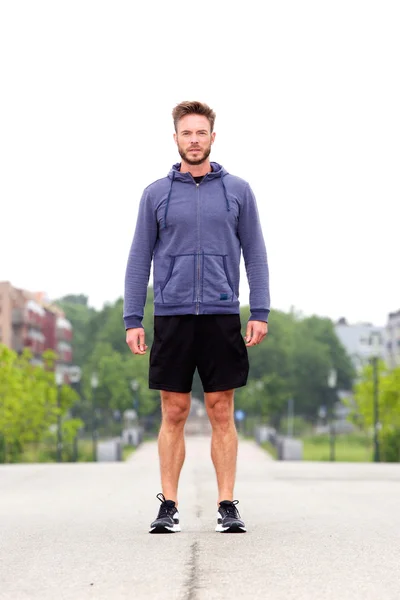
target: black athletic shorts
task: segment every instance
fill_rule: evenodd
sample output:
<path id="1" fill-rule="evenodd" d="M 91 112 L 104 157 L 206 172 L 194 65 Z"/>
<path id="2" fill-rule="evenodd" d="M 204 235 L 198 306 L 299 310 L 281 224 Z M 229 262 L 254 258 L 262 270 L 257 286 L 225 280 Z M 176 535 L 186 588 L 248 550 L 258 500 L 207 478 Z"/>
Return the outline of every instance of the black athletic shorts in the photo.
<path id="1" fill-rule="evenodd" d="M 154 316 L 154 338 L 150 353 L 149 384 L 150 389 L 154 389 L 187 393 L 191 392 L 193 377 L 196 366 L 205 392 L 212 392 L 237 388 L 246 385 L 249 369 L 247 349 L 241 333 L 240 314 L 217 314 L 213 315 Z"/>

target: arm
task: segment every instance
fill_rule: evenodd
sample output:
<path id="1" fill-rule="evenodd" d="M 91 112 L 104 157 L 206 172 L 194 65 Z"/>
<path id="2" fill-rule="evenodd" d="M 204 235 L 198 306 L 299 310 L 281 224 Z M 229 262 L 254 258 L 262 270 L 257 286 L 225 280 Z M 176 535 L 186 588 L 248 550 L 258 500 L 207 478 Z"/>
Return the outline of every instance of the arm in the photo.
<path id="1" fill-rule="evenodd" d="M 148 284 L 154 248 L 157 239 L 158 229 L 157 220 L 151 199 L 148 192 L 145 190 L 140 201 L 136 227 L 127 262 L 125 277 L 124 308 L 123 314 L 125 329 L 142 328 L 142 321 L 144 314 L 144 309 L 146 301 Z"/>
<path id="2" fill-rule="evenodd" d="M 267 323 L 270 310 L 269 273 L 267 254 L 261 226 L 255 197 L 249 185 L 247 185 L 245 193 L 240 209 L 238 228 L 239 237 L 241 244 L 250 291 L 250 316 L 249 321 L 258 321 Z"/>

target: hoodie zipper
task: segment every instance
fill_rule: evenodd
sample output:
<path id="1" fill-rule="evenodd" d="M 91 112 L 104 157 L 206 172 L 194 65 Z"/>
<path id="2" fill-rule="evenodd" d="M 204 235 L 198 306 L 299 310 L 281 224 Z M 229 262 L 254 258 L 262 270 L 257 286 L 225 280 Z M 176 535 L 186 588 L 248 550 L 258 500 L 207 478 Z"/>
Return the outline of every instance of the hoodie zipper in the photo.
<path id="1" fill-rule="evenodd" d="M 197 293 L 196 310 L 196 314 L 199 315 L 199 302 L 200 280 L 200 252 L 201 248 L 200 239 L 200 209 L 199 192 L 199 188 L 200 184 L 196 182 L 197 194 L 197 211 L 198 233 L 198 242 L 197 265 Z"/>

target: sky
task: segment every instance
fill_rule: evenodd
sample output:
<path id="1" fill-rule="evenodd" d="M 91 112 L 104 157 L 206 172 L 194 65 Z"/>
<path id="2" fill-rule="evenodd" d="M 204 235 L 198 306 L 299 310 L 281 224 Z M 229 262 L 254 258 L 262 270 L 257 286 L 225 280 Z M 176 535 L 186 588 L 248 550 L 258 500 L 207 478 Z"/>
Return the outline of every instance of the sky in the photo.
<path id="1" fill-rule="evenodd" d="M 52 299 L 68 294 L 88 294 L 90 304 L 98 309 L 123 295 L 125 270 L 141 193 L 150 182 L 165 176 L 179 158 L 173 138 L 172 107 L 184 100 L 201 100 L 216 111 L 216 138 L 210 158 L 250 183 L 256 198 L 267 249 L 270 273 L 271 308 L 311 315 L 384 325 L 389 312 L 400 309 L 400 142 L 400 5 L 397 0 L 246 2 L 207 0 L 197 3 L 110 1 L 3 1 L 0 10 L 0 279 L 31 291 L 42 290 Z M 242 261 L 240 296 L 241 305 L 248 304 L 248 283 Z"/>

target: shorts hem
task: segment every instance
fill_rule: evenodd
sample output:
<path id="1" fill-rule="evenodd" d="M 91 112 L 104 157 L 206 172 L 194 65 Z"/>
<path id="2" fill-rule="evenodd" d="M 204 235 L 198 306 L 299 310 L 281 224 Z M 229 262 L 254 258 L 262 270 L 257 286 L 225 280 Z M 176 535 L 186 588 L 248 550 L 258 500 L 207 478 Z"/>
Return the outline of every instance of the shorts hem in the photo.
<path id="1" fill-rule="evenodd" d="M 232 389 L 236 389 L 242 387 L 243 387 L 247 384 L 247 380 L 245 380 L 240 382 L 232 384 L 233 383 L 227 384 L 223 384 L 212 386 L 207 387 L 207 388 L 208 389 L 204 388 L 204 393 L 209 393 L 221 391 L 226 391 Z"/>
<path id="2" fill-rule="evenodd" d="M 184 393 L 186 394 L 191 392 L 192 388 L 187 389 L 183 390 L 182 389 L 178 389 L 179 386 L 174 386 L 159 384 L 157 384 L 149 382 L 149 389 L 151 389 L 163 391 L 168 391 L 178 393 Z"/>

